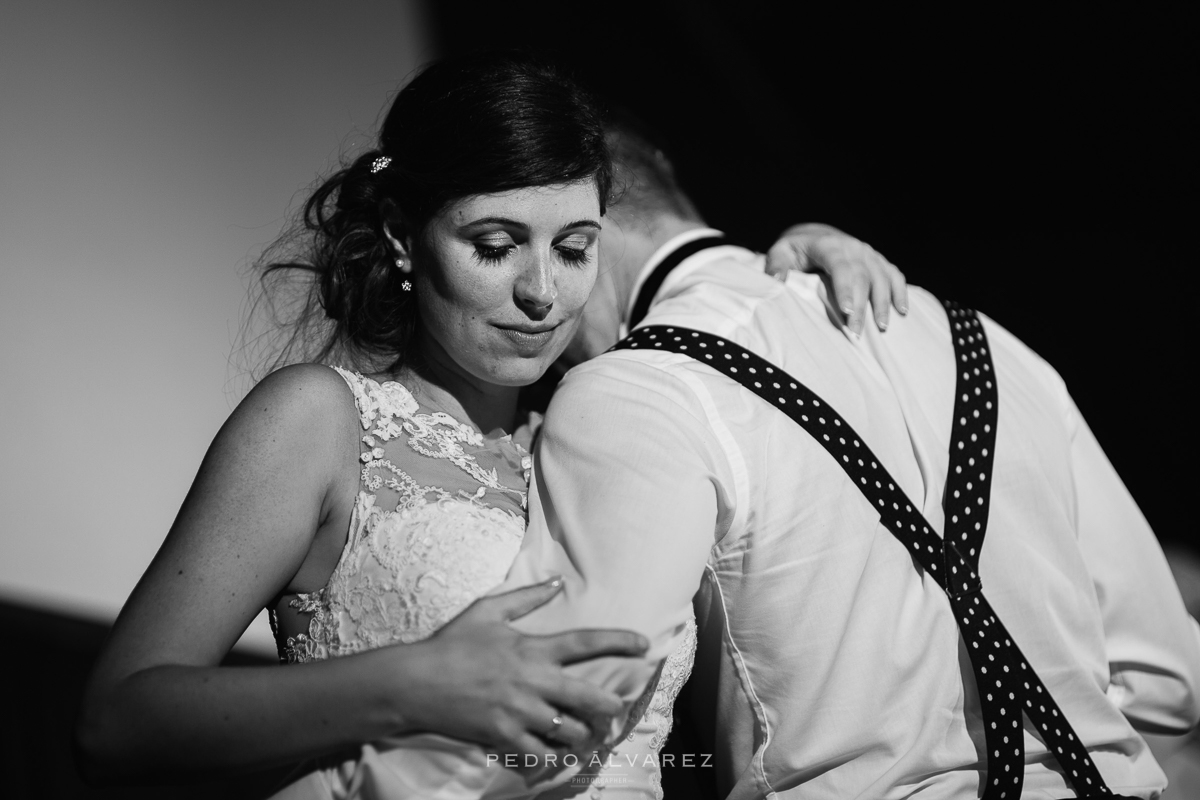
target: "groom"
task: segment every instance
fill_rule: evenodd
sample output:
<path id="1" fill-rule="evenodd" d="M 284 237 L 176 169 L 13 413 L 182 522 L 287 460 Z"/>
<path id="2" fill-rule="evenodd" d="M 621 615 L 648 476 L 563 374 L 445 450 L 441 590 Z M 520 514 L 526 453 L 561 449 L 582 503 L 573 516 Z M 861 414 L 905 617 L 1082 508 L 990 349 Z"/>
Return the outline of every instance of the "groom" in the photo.
<path id="1" fill-rule="evenodd" d="M 583 626 L 630 627 L 651 637 L 653 658 L 665 658 L 682 638 L 694 608 L 700 633 L 694 680 L 703 724 L 712 735 L 720 794 L 731 797 L 881 797 L 927 791 L 938 797 L 1088 796 L 1106 784 L 1118 794 L 1155 797 L 1166 781 L 1137 731 L 1185 731 L 1200 718 L 1200 631 L 1186 613 L 1156 540 L 1052 368 L 1000 327 L 914 289 L 909 312 L 882 335 L 868 325 L 861 339 L 828 324 L 833 313 L 820 279 L 793 273 L 785 284 L 763 275 L 761 258 L 706 227 L 677 185 L 662 154 L 638 135 L 616 130 L 611 137 L 627 193 L 610 211 L 601 242 L 602 273 L 574 356 L 595 356 L 631 328 L 656 325 L 635 346 L 608 353 L 569 372 L 554 396 L 538 448 L 529 528 L 510 586 L 561 572 L 568 588 L 519 626 L 533 632 Z M 646 671 L 614 661 L 591 670 L 593 678 L 635 697 Z M 671 341 L 685 329 L 698 331 L 689 353 Z M 809 431 L 779 409 L 803 407 Z"/>

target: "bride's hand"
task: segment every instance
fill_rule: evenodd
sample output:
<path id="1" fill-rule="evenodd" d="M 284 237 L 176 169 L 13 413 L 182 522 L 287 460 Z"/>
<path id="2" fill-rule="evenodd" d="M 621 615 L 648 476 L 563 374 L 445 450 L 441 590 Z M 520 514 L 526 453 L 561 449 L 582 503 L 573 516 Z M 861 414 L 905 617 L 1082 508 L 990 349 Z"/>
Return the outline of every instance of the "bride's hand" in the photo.
<path id="1" fill-rule="evenodd" d="M 830 226 L 817 223 L 811 223 L 790 227 L 768 251 L 766 272 L 783 280 L 790 269 L 822 273 L 827 285 L 831 284 L 836 306 L 842 314 L 842 322 L 854 335 L 860 335 L 865 324 L 866 308 L 869 297 L 878 330 L 885 331 L 888 325 L 889 307 L 893 305 L 900 314 L 907 314 L 907 285 L 903 273 L 869 245 Z"/>
<path id="2" fill-rule="evenodd" d="M 405 731 L 430 730 L 483 745 L 491 753 L 514 754 L 521 767 L 525 766 L 525 753 L 541 757 L 548 753 L 580 752 L 597 747 L 607 732 L 611 718 L 623 709 L 621 698 L 586 681 L 565 675 L 562 666 L 603 656 L 641 656 L 649 646 L 644 637 L 626 630 L 578 630 L 543 636 L 523 634 L 506 624 L 541 606 L 561 590 L 561 580 L 554 580 L 479 599 L 427 640 L 404 648 L 417 651 L 418 657 L 403 670 Z"/>

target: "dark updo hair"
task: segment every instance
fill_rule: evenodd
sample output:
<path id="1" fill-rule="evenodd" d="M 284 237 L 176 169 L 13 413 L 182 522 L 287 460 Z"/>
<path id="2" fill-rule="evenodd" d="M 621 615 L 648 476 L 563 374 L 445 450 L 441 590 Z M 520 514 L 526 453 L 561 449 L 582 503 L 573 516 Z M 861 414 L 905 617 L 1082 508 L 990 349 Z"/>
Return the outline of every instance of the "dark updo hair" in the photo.
<path id="1" fill-rule="evenodd" d="M 268 369 L 300 361 L 338 363 L 370 373 L 390 371 L 409 361 L 418 319 L 414 293 L 400 290 L 405 277 L 394 265 L 394 255 L 384 235 L 384 219 L 403 219 L 405 233 L 418 242 L 431 219 L 454 201 L 467 197 L 528 187 L 595 180 L 603 214 L 612 185 L 612 167 L 604 136 L 603 117 L 594 100 L 581 87 L 549 65 L 522 54 L 487 53 L 444 60 L 429 64 L 397 95 L 382 125 L 377 148 L 365 152 L 323 182 L 305 202 L 301 222 L 260 259 L 262 294 L 285 341 L 266 362 Z M 280 305 L 280 289 L 292 288 L 292 299 Z M 295 295 L 297 276 L 303 279 Z"/>

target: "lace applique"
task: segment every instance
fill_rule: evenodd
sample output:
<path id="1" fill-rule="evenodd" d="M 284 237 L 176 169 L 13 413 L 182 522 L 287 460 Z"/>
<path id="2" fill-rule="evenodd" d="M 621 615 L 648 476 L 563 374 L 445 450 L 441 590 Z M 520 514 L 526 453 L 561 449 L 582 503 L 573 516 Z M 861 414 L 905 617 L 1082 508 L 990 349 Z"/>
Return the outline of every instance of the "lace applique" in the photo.
<path id="1" fill-rule="evenodd" d="M 493 489 L 523 504 L 527 493 L 501 483 L 497 469 L 483 470 L 463 447 L 485 447 L 484 436 L 445 413 L 419 414 L 417 402 L 405 387 L 395 382 L 380 384 L 355 373 L 335 368 L 351 387 L 365 433 L 362 475 L 363 488 L 356 498 L 345 548 L 326 586 L 315 592 L 298 594 L 287 605 L 309 618 L 306 632 L 283 639 L 275 626 L 282 662 L 308 662 L 426 638 L 486 592 L 503 581 L 524 536 L 525 518 L 512 510 L 483 502 L 486 490 Z M 407 435 L 411 449 L 428 457 L 448 460 L 472 478 L 476 488 L 451 490 L 435 485 L 422 485 L 388 459 L 383 444 Z M 530 457 L 522 448 L 506 436 L 499 453 L 491 452 L 513 471 L 523 470 L 527 487 Z M 399 497 L 394 511 L 378 505 L 375 492 L 386 485 Z"/>
<path id="2" fill-rule="evenodd" d="M 276 615 L 273 608 L 268 615 L 272 632 L 277 644 L 280 662 L 284 664 L 293 664 L 328 658 L 328 651 L 306 633 L 301 633 L 282 639 Z M 296 609 L 302 613 L 319 613 L 324 602 L 325 588 L 317 592 L 300 594 L 289 602 L 289 607 Z M 315 630 L 310 620 L 309 630 L 319 636 L 323 631 L 323 620 L 318 622 Z"/>
<path id="3" fill-rule="evenodd" d="M 564 800 L 576 797 L 586 791 L 588 797 L 600 800 L 605 797 L 636 798 L 652 797 L 656 800 L 664 800 L 659 755 L 671 730 L 673 719 L 673 707 L 679 693 L 691 674 L 697 645 L 697 631 L 694 616 L 689 618 L 679 644 L 665 660 L 644 693 L 635 703 L 630 712 L 630 721 L 636 723 L 626 737 L 588 760 L 585 767 L 566 784 L 539 794 L 536 800 Z"/>
<path id="4" fill-rule="evenodd" d="M 654 723 L 656 729 L 650 739 L 650 747 L 655 753 L 659 752 L 665 743 L 673 725 L 673 707 L 680 691 L 690 676 L 697 647 L 697 630 L 695 621 L 692 617 L 688 622 L 681 642 L 665 661 L 656 689 L 645 714 L 645 719 Z"/>
<path id="5" fill-rule="evenodd" d="M 407 388 L 397 382 L 389 381 L 381 384 L 357 373 L 351 372 L 340 367 L 333 367 L 351 387 L 360 415 L 360 422 L 364 430 L 371 430 L 373 424 L 377 424 L 373 432 L 386 442 L 400 434 L 400 428 L 393 418 L 407 419 L 417 412 L 419 405 Z"/>
<path id="6" fill-rule="evenodd" d="M 371 491 L 376 492 L 384 485 L 396 492 L 399 498 L 396 508 L 397 511 L 409 510 L 429 502 L 452 498 L 451 493 L 437 486 L 422 486 L 405 472 L 386 459 L 382 458 L 368 461 L 361 472 L 362 483 Z M 391 473 L 388 477 L 378 473 L 383 471 Z M 474 496 L 460 492 L 470 498 Z"/>
<path id="7" fill-rule="evenodd" d="M 697 647 L 697 627 L 693 616 L 687 623 L 683 639 L 665 662 L 655 691 L 643 719 L 654 727 L 649 739 L 649 748 L 655 756 L 655 766 L 649 776 L 649 784 L 655 800 L 663 800 L 661 768 L 657 758 L 672 729 L 674 717 L 673 713 L 674 705 L 679 693 L 691 674 Z"/>
<path id="8" fill-rule="evenodd" d="M 324 659 L 330 657 L 327 648 L 322 644 L 327 638 L 328 621 L 321 613 L 324 603 L 326 591 L 324 587 L 316 592 L 301 594 L 289 602 L 289 607 L 296 609 L 300 612 L 314 614 L 310 621 L 308 633 L 300 633 L 287 639 L 282 648 L 281 659 L 283 663 L 291 664 Z"/>
<path id="9" fill-rule="evenodd" d="M 384 458 L 384 451 L 378 441 L 387 442 L 407 432 L 409 447 L 419 454 L 432 458 L 448 460 L 481 484 L 473 498 L 481 498 L 487 488 L 519 498 L 522 509 L 526 508 L 527 493 L 504 485 L 500 480 L 496 469 L 485 470 L 462 448 L 465 444 L 481 449 L 485 443 L 482 433 L 444 412 L 418 413 L 419 405 L 407 388 L 395 381 L 381 383 L 334 366 L 354 391 L 362 428 L 368 432 L 362 439 L 368 448 L 360 456 L 365 465 L 362 471 L 362 482 L 373 492 L 386 485 L 398 492 L 402 498 L 398 508 L 411 508 L 429 501 L 446 499 L 450 494 L 436 487 L 421 486 L 401 469 Z M 531 459 L 521 446 L 505 435 L 500 441 L 509 443 L 521 455 L 526 484 L 529 480 Z M 377 470 L 384 470 L 396 477 L 389 479 L 377 474 Z M 461 499 L 470 499 L 473 495 L 460 493 Z"/>

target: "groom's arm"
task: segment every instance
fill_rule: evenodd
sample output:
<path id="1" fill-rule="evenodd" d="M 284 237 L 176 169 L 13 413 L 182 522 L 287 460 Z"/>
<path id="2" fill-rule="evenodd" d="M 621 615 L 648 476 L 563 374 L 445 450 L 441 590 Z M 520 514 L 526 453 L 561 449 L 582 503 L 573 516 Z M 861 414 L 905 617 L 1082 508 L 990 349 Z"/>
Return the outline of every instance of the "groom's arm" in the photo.
<path id="1" fill-rule="evenodd" d="M 1064 403 L 1072 433 L 1071 452 L 1077 502 L 1079 545 L 1093 579 L 1103 623 L 1110 672 L 1109 697 L 1137 730 L 1151 733 L 1182 734 L 1194 727 L 1200 717 L 1200 625 L 1189 615 L 1155 535 L 1064 388 Z"/>
<path id="2" fill-rule="evenodd" d="M 658 364 L 648 363 L 641 354 L 619 353 L 602 357 L 572 371 L 561 384 L 549 409 L 537 452 L 535 485 L 530 497 L 530 518 L 525 542 L 505 585 L 514 586 L 560 573 L 566 579 L 563 594 L 520 621 L 519 628 L 531 632 L 550 632 L 579 627 L 621 627 L 641 632 L 652 642 L 646 661 L 603 659 L 576 665 L 580 672 L 631 701 L 640 694 L 657 661 L 670 653 L 691 614 L 691 599 L 698 589 L 711 549 L 727 528 L 730 506 L 723 488 L 731 483 L 724 451 L 689 381 L 694 380 L 679 357 L 655 354 Z M 677 362 L 665 369 L 660 366 L 665 360 Z"/>

